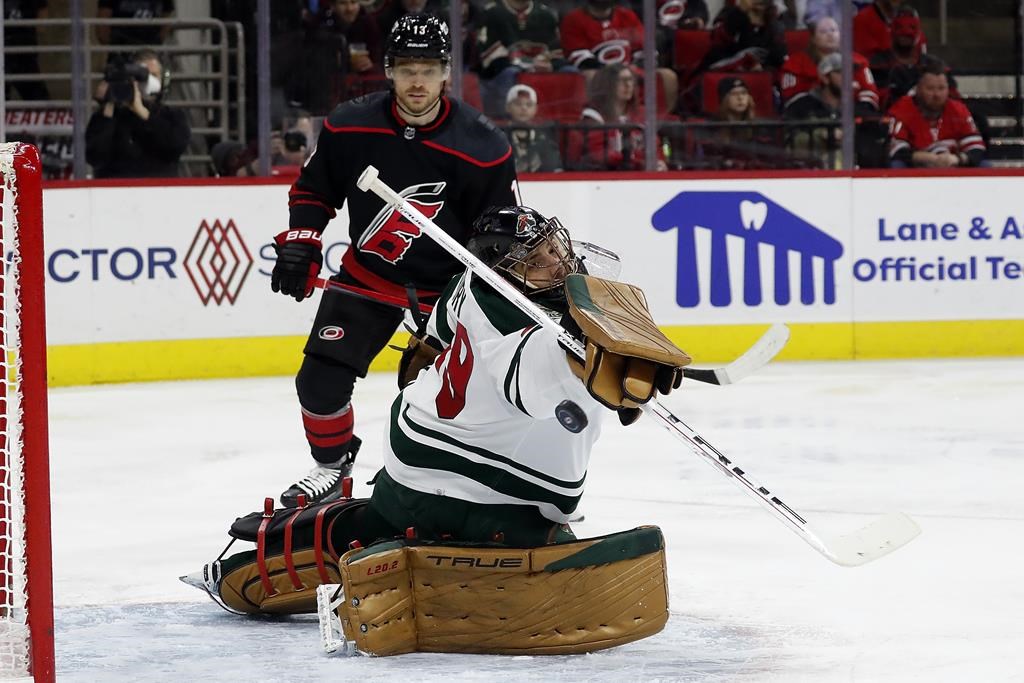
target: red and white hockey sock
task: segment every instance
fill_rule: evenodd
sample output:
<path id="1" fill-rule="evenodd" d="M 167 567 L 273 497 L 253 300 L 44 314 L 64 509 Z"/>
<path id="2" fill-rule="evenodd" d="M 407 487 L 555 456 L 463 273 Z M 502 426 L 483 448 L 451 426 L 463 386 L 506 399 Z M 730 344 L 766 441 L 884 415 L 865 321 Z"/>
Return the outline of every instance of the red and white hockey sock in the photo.
<path id="1" fill-rule="evenodd" d="M 303 408 L 301 412 L 306 437 L 314 459 L 323 464 L 334 464 L 342 460 L 348 453 L 353 434 L 354 412 L 350 403 L 340 410 L 330 415 L 320 415 L 310 412 Z"/>

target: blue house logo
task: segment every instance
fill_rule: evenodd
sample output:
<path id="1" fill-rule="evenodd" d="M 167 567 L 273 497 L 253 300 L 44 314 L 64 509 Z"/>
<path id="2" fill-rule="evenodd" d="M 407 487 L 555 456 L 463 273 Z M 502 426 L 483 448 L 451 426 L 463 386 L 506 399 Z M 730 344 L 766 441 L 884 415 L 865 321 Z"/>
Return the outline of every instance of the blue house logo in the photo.
<path id="1" fill-rule="evenodd" d="M 813 262 L 816 257 L 824 260 L 824 276 L 820 294 L 823 304 L 835 304 L 835 262 L 844 252 L 840 242 L 760 193 L 748 192 L 683 191 L 653 213 L 652 224 L 659 231 L 678 229 L 676 299 L 680 307 L 693 308 L 701 303 L 698 275 L 698 258 L 695 235 L 698 228 L 710 230 L 710 291 L 707 299 L 713 307 L 729 306 L 733 299 L 729 276 L 728 235 L 743 239 L 743 302 L 749 306 L 760 306 L 763 300 L 759 244 L 772 245 L 774 267 L 773 300 L 778 306 L 788 305 L 791 301 L 789 254 L 794 251 L 800 255 L 800 303 L 813 304 L 816 299 Z"/>

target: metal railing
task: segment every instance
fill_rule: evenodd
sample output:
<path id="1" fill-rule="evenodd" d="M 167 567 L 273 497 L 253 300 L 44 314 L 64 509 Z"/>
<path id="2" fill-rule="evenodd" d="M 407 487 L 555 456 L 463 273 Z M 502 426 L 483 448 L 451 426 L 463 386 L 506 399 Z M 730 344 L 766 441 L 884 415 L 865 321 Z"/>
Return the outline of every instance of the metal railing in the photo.
<path id="1" fill-rule="evenodd" d="M 214 20 L 148 19 L 83 19 L 79 54 L 75 50 L 75 39 L 64 45 L 3 46 L 4 55 L 69 55 L 72 71 L 45 71 L 4 75 L 5 85 L 23 82 L 66 83 L 71 86 L 72 99 L 55 98 L 40 100 L 6 100 L 6 111 L 68 110 L 86 112 L 86 107 L 76 107 L 74 90 L 84 91 L 86 100 L 91 101 L 95 86 L 104 78 L 103 72 L 94 69 L 99 56 L 150 49 L 158 54 L 171 74 L 171 86 L 163 104 L 185 110 L 191 125 L 192 139 L 189 150 L 180 158 L 190 175 L 203 174 L 210 158 L 205 149 L 208 142 L 246 139 L 246 99 L 244 31 L 240 23 Z M 156 45 L 112 45 L 97 42 L 92 34 L 96 27 L 167 28 L 169 33 L 197 30 L 198 38 L 193 45 L 171 41 Z M 5 20 L 5 28 L 53 28 L 75 30 L 73 19 Z M 78 121 L 72 116 L 72 125 L 84 128 L 86 121 Z M 85 85 L 75 83 L 76 70 L 80 72 Z M 199 61 L 196 66 L 189 65 L 190 57 Z M 85 177 L 81 170 L 76 168 L 76 177 Z M 77 136 L 69 130 L 65 135 Z"/>
<path id="2" fill-rule="evenodd" d="M 801 121 L 759 120 L 748 122 L 701 121 L 660 123 L 655 141 L 655 156 L 667 170 L 840 169 L 842 165 L 841 122 L 825 119 Z M 551 122 L 534 125 L 505 125 L 501 127 L 509 138 L 517 159 L 532 163 L 534 167 L 520 167 L 519 171 L 626 171 L 645 170 L 647 139 L 644 126 L 638 124 L 602 125 Z"/>

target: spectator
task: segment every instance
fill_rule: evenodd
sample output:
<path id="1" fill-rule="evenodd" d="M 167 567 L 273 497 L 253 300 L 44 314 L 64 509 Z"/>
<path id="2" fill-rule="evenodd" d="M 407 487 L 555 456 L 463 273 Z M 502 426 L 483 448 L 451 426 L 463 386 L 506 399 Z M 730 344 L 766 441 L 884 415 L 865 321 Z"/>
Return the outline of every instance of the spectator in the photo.
<path id="1" fill-rule="evenodd" d="M 892 43 L 891 49 L 876 53 L 871 60 L 871 68 L 884 99 L 882 105 L 889 105 L 909 93 L 916 84 L 919 77 L 919 66 L 929 56 L 921 51 L 921 42 L 923 38 L 920 21 L 916 11 L 908 7 L 901 7 L 896 13 L 891 23 Z M 956 99 L 960 99 L 952 76 L 947 70 L 947 78 L 952 94 Z"/>
<path id="2" fill-rule="evenodd" d="M 576 132 L 570 136 L 568 155 L 576 168 L 597 170 L 645 170 L 644 132 L 642 128 L 643 116 L 637 105 L 637 79 L 632 70 L 624 63 L 606 65 L 595 73 L 589 85 L 591 103 L 583 110 L 581 118 L 583 123 L 603 127 L 599 130 Z M 658 171 L 667 168 L 659 147 Z"/>
<path id="3" fill-rule="evenodd" d="M 813 23 L 822 17 L 827 16 L 839 21 L 841 20 L 842 11 L 838 0 L 806 0 L 802 21 L 806 25 Z M 854 15 L 865 7 L 871 5 L 874 0 L 852 0 L 853 10 Z"/>
<path id="4" fill-rule="evenodd" d="M 822 58 L 818 64 L 818 84 L 812 89 L 798 94 L 789 101 L 783 110 L 783 118 L 788 121 L 827 121 L 833 124 L 839 123 L 841 116 L 842 78 L 842 59 L 840 54 L 833 53 Z M 795 151 L 801 151 L 820 159 L 826 168 L 842 168 L 841 151 L 842 129 L 835 125 L 819 125 L 808 127 L 795 127 L 789 131 L 790 146 Z"/>
<path id="5" fill-rule="evenodd" d="M 169 26 L 144 25 L 140 26 L 120 26 L 98 25 L 96 29 L 96 36 L 100 43 L 112 46 L 131 46 L 126 52 L 108 52 L 108 62 L 118 58 L 123 59 L 129 58 L 132 52 L 141 45 L 159 45 L 164 43 L 170 30 Z M 175 11 L 175 0 L 98 0 L 97 16 L 101 18 L 150 20 L 171 18 Z"/>
<path id="6" fill-rule="evenodd" d="M 838 22 L 830 17 L 823 17 L 815 23 L 808 26 L 811 39 L 807 50 L 789 55 L 783 65 L 781 81 L 783 104 L 787 104 L 797 95 L 812 89 L 818 84 L 818 65 L 824 56 L 838 53 L 840 46 L 840 34 Z M 867 108 L 877 111 L 879 107 L 879 93 L 874 81 L 866 59 L 859 54 L 853 53 L 853 85 L 855 96 L 855 101 Z"/>
<path id="7" fill-rule="evenodd" d="M 92 165 L 96 178 L 125 177 L 172 177 L 178 175 L 178 163 L 190 140 L 191 132 L 184 112 L 162 105 L 162 97 L 169 82 L 169 76 L 156 53 L 150 50 L 142 50 L 134 55 L 129 63 L 108 65 L 104 81 L 97 86 L 96 95 L 101 107 L 89 120 L 86 131 L 86 161 Z"/>
<path id="8" fill-rule="evenodd" d="M 892 106 L 889 112 L 893 120 L 890 153 L 891 165 L 896 168 L 914 167 L 933 168 L 974 167 L 985 164 L 985 143 L 967 107 L 962 103 L 950 97 L 945 65 L 939 59 L 931 59 L 927 64 L 918 81 L 915 94 L 904 96 Z"/>
<path id="9" fill-rule="evenodd" d="M 326 10 L 323 21 L 324 25 L 328 30 L 344 35 L 348 46 L 349 68 L 351 74 L 383 74 L 383 41 L 378 26 L 358 0 L 334 0 Z"/>
<path id="10" fill-rule="evenodd" d="M 6 22 L 10 20 L 22 20 L 47 19 L 49 13 L 47 0 L 7 0 L 3 3 L 4 31 L 4 47 L 25 47 L 38 45 L 37 31 L 35 27 L 11 27 Z M 13 87 L 23 100 L 49 100 L 49 91 L 44 81 L 6 81 L 4 97 L 9 99 Z M 37 54 L 6 54 L 5 59 L 5 70 L 8 75 L 40 74 L 40 69 Z"/>
<path id="11" fill-rule="evenodd" d="M 876 0 L 869 6 L 864 8 L 855 16 L 853 26 L 854 50 L 870 61 L 879 53 L 891 50 L 893 45 L 892 34 L 892 22 L 897 12 L 903 4 L 903 0 Z M 919 52 L 927 52 L 927 42 L 923 32 L 919 32 L 919 43 L 915 49 Z"/>
<path id="12" fill-rule="evenodd" d="M 564 59 L 559 38 L 557 14 L 547 5 L 535 0 L 504 0 L 490 5 L 484 10 L 478 37 L 481 65 L 481 83 L 485 112 L 497 118 L 502 111 L 506 95 L 521 72 L 578 71 Z"/>
<path id="13" fill-rule="evenodd" d="M 824 17 L 829 17 L 839 22 L 841 19 L 842 12 L 836 0 L 807 0 L 803 16 L 803 22 L 806 27 L 817 22 Z M 858 11 L 854 8 L 854 14 Z"/>
<path id="14" fill-rule="evenodd" d="M 786 55 L 786 49 L 783 25 L 778 21 L 776 7 L 768 0 L 736 0 L 735 4 L 726 5 L 715 18 L 712 28 L 711 48 L 696 71 L 701 72 L 710 70 L 725 71 L 756 71 L 781 68 Z"/>
<path id="15" fill-rule="evenodd" d="M 719 106 L 713 117 L 717 120 L 731 122 L 739 122 L 752 121 L 755 117 L 756 105 L 745 81 L 739 77 L 734 78 L 726 78 L 719 81 L 717 88 Z"/>
<path id="16" fill-rule="evenodd" d="M 513 85 L 507 94 L 506 109 L 509 124 L 506 128 L 515 159 L 517 173 L 562 171 L 561 160 L 557 144 L 550 130 L 536 126 L 535 120 L 538 104 L 537 92 L 531 87 L 524 84 Z"/>
<path id="17" fill-rule="evenodd" d="M 684 29 L 697 30 L 705 28 L 709 20 L 709 11 L 705 0 L 657 0 L 657 12 L 659 26 L 674 31 L 678 29 Z M 643 2 L 639 0 L 633 0 L 631 4 L 634 11 L 638 16 L 642 16 L 642 8 Z"/>
<path id="18" fill-rule="evenodd" d="M 223 141 L 214 145 L 211 151 L 211 162 L 213 166 L 215 175 L 219 177 L 254 176 L 260 175 L 255 163 L 256 156 L 251 149 L 239 142 L 231 141 Z"/>
<path id="19" fill-rule="evenodd" d="M 657 0 L 657 25 L 655 29 L 655 37 L 659 68 L 674 68 L 674 62 L 676 33 L 678 29 L 701 30 L 707 25 L 709 18 L 708 8 L 705 0 Z M 638 16 L 642 16 L 642 0 L 632 0 L 631 7 Z"/>
<path id="20" fill-rule="evenodd" d="M 316 136 L 311 115 L 302 110 L 291 112 L 282 119 L 281 127 L 271 133 L 270 155 L 271 175 L 278 176 L 297 176 L 311 152 L 311 142 Z M 247 147 L 241 143 L 232 141 L 226 141 L 215 144 L 211 151 L 211 159 L 216 175 L 223 177 L 260 175 L 256 166 L 257 152 L 254 147 Z"/>
<path id="21" fill-rule="evenodd" d="M 585 0 L 584 6 L 568 13 L 563 19 L 560 26 L 562 47 L 569 62 L 590 77 L 598 69 L 607 64 L 636 64 L 642 55 L 643 39 L 643 25 L 638 16 L 630 9 L 616 5 L 615 0 Z M 663 88 L 666 102 L 675 103 L 678 92 L 678 76 L 671 68 L 658 68 L 657 72 Z"/>
<path id="22" fill-rule="evenodd" d="M 779 145 L 768 130 L 752 125 L 756 118 L 756 103 L 745 81 L 740 76 L 721 79 L 717 84 L 718 109 L 709 115 L 710 121 L 719 122 L 723 125 L 706 129 L 697 142 L 695 156 L 701 160 L 704 167 L 730 170 L 772 168 L 781 162 Z"/>
<path id="23" fill-rule="evenodd" d="M 584 5 L 568 13 L 563 19 L 560 26 L 562 47 L 568 60 L 580 70 L 596 70 L 606 64 L 617 63 L 632 64 L 634 52 L 643 51 L 643 25 L 638 16 L 630 9 L 616 5 L 615 0 L 585 0 Z"/>

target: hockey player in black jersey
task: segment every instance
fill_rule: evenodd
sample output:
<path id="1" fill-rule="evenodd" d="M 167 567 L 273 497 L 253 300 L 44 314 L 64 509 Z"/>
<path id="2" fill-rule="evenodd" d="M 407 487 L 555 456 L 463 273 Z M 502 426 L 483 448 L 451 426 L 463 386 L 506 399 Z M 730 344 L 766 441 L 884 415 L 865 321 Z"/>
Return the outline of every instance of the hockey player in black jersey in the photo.
<path id="1" fill-rule="evenodd" d="M 341 286 L 324 292 L 296 379 L 303 426 L 316 467 L 281 495 L 282 504 L 294 507 L 301 493 L 309 503 L 338 497 L 341 479 L 350 472 L 361 441 L 353 434 L 354 420 L 351 398 L 355 380 L 365 376 L 370 362 L 388 342 L 404 315 L 394 301 L 410 299 L 413 290 L 420 303 L 433 303 L 443 286 L 462 268 L 445 250 L 371 193 L 357 191 L 356 180 L 369 163 L 379 168 L 381 178 L 456 239 L 465 242 L 474 220 L 490 205 L 516 205 L 514 161 L 507 138 L 477 111 L 443 94 L 450 71 L 450 42 L 447 24 L 432 15 L 408 15 L 397 21 L 388 38 L 384 61 L 392 89 L 340 104 L 326 119 L 314 152 L 290 191 L 289 227 L 275 237 L 277 260 L 271 276 L 272 290 L 301 301 L 310 296 L 323 263 L 321 234 L 338 209 L 347 204 L 351 245 L 332 279 Z M 359 299 L 339 291 L 347 287 L 361 293 Z"/>

